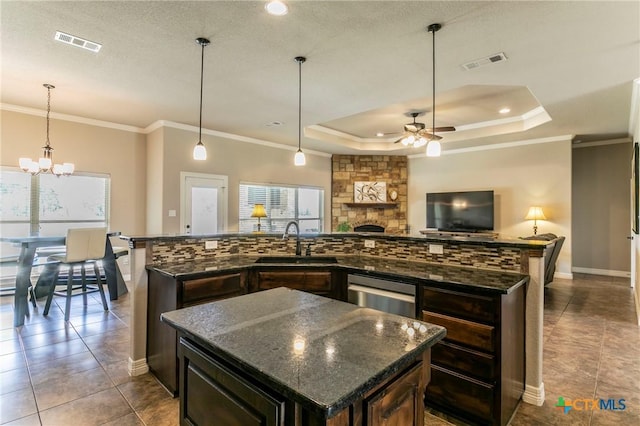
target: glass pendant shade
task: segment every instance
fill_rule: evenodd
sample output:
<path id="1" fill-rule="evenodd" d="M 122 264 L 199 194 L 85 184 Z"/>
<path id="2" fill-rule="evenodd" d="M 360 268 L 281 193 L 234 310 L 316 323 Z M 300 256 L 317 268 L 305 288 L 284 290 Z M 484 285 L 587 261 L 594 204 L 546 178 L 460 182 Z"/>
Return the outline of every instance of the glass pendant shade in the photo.
<path id="1" fill-rule="evenodd" d="M 274 0 L 266 3 L 265 6 L 265 10 L 270 14 L 276 16 L 283 16 L 288 13 L 288 9 L 287 5 L 283 2 L 278 0 Z"/>
<path id="2" fill-rule="evenodd" d="M 196 160 L 206 160 L 207 158 L 207 153 L 206 148 L 203 143 L 200 140 L 196 145 L 193 150 L 193 159 Z"/>
<path id="3" fill-rule="evenodd" d="M 297 166 L 303 166 L 307 163 L 306 162 L 305 154 L 299 149 L 296 153 L 294 157 L 294 165 Z"/>
<path id="4" fill-rule="evenodd" d="M 421 137 L 414 142 L 414 147 L 421 147 L 427 144 L 427 139 L 423 137 Z"/>
<path id="5" fill-rule="evenodd" d="M 440 142 L 435 140 L 431 140 L 427 145 L 426 152 L 427 157 L 439 157 L 441 154 L 441 146 Z"/>

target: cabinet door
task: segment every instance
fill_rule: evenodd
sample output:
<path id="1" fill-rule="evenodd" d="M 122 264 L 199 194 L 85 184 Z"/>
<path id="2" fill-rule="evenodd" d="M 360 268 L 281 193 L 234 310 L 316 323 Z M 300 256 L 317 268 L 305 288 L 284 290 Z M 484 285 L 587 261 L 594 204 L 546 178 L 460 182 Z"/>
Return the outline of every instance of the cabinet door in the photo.
<path id="1" fill-rule="evenodd" d="M 283 424 L 285 413 L 285 403 L 284 398 L 271 394 L 257 385 L 248 381 L 184 338 L 180 338 L 181 371 L 180 388 L 180 423 L 188 425 L 267 426 L 278 426 Z"/>
<path id="2" fill-rule="evenodd" d="M 366 406 L 368 421 L 368 425 L 373 426 L 423 426 L 424 417 L 423 394 L 424 389 L 423 384 L 423 363 L 421 362 L 411 368 L 405 373 L 375 394 L 365 402 Z"/>
<path id="3" fill-rule="evenodd" d="M 309 292 L 321 295 L 328 295 L 331 293 L 332 281 L 332 275 L 330 271 L 304 271 L 299 269 L 292 271 L 258 271 L 257 276 L 258 283 L 257 290 L 265 290 L 278 287 L 285 287 Z"/>
<path id="4" fill-rule="evenodd" d="M 182 307 L 190 306 L 198 304 L 246 294 L 246 288 L 245 284 L 244 273 L 235 273 L 226 275 L 202 278 L 193 280 L 187 280 L 182 282 Z"/>

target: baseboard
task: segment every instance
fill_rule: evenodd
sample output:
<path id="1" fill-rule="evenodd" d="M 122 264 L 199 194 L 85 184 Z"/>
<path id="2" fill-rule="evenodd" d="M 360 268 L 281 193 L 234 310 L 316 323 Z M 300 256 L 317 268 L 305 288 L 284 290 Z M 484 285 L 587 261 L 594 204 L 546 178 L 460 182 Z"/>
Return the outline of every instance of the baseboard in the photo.
<path id="1" fill-rule="evenodd" d="M 588 274 L 608 276 L 619 277 L 625 277 L 630 278 L 630 271 L 622 271 L 601 269 L 591 268 L 573 267 L 572 272 Z"/>
<path id="2" fill-rule="evenodd" d="M 561 272 L 555 272 L 554 275 L 554 279 L 557 278 L 562 279 L 573 280 L 573 273 Z"/>
<path id="3" fill-rule="evenodd" d="M 137 376 L 145 374 L 149 371 L 149 367 L 145 359 L 133 360 L 130 357 L 128 360 L 128 372 L 130 376 Z"/>
<path id="4" fill-rule="evenodd" d="M 536 406 L 542 406 L 545 400 L 545 396 L 544 383 L 541 383 L 539 387 L 535 387 L 528 385 L 525 386 L 525 390 L 522 397 L 522 401 Z"/>

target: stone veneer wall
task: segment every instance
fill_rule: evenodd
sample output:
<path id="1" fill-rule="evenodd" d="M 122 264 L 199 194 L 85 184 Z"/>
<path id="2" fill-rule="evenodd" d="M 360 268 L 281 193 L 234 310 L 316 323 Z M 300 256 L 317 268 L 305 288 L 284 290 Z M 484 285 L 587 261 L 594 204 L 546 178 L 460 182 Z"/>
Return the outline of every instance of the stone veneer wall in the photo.
<path id="1" fill-rule="evenodd" d="M 307 244 L 311 244 L 312 255 L 352 255 L 371 256 L 473 268 L 528 273 L 528 256 L 527 251 L 509 247 L 486 247 L 481 245 L 438 242 L 443 248 L 443 254 L 431 254 L 428 249 L 428 241 L 421 242 L 414 239 L 386 239 L 385 237 L 353 235 L 347 234 L 343 236 L 338 234 L 330 236 L 326 235 L 300 238 L 304 253 Z M 284 241 L 280 236 L 272 235 L 257 236 L 251 235 L 241 236 L 225 236 L 202 239 L 190 238 L 179 240 L 154 241 L 151 248 L 152 263 L 157 264 L 187 261 L 197 259 L 235 255 L 295 255 L 295 237 Z M 205 250 L 205 241 L 218 240 L 218 248 L 214 250 Z M 375 241 L 375 248 L 364 248 L 364 239 Z"/>
<path id="2" fill-rule="evenodd" d="M 393 234 L 408 234 L 407 224 L 407 168 L 408 162 L 406 156 L 372 155 L 363 156 L 343 155 L 332 155 L 332 203 L 331 207 L 332 217 L 331 227 L 332 231 L 336 231 L 339 224 L 348 222 L 352 229 L 356 226 L 364 224 L 376 224 L 385 227 L 385 232 Z M 349 207 L 345 203 L 354 203 L 354 185 L 355 181 L 378 181 L 386 183 L 387 191 L 387 199 L 390 203 L 389 192 L 395 190 L 398 196 L 396 201 L 397 205 L 383 208 L 361 207 Z"/>

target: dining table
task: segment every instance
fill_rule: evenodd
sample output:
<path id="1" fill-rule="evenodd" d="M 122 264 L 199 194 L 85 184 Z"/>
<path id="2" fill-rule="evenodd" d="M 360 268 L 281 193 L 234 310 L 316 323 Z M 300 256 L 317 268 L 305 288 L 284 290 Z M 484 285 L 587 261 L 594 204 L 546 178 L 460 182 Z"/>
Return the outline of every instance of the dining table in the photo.
<path id="1" fill-rule="evenodd" d="M 35 262 L 37 250 L 41 248 L 50 247 L 65 246 L 66 236 L 47 236 L 31 235 L 33 236 L 0 237 L 0 242 L 7 242 L 20 247 L 20 253 L 18 257 L 14 297 L 14 328 L 24 325 L 25 317 L 29 316 L 28 302 L 30 290 L 34 305 L 37 292 L 33 289 L 47 287 L 52 284 L 57 268 L 56 262 Z M 119 236 L 121 232 L 113 231 L 107 233 L 105 248 L 105 256 L 101 260 L 111 301 L 116 299 L 128 291 L 120 270 L 116 261 L 116 257 L 109 237 Z M 35 287 L 31 281 L 31 274 L 34 266 L 45 266 L 39 277 Z"/>

